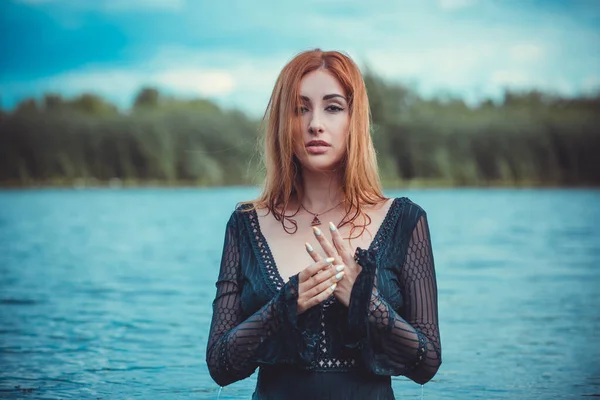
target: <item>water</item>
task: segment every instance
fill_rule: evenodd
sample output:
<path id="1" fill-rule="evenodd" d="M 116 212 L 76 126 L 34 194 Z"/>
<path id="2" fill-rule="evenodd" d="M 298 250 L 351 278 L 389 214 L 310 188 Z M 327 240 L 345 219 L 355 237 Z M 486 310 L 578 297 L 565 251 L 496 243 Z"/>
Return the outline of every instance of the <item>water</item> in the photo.
<path id="1" fill-rule="evenodd" d="M 0 397 L 16 399 L 79 399 L 176 398 L 216 399 L 219 388 L 209 377 L 204 359 L 214 288 L 222 247 L 225 224 L 237 200 L 249 199 L 257 193 L 255 189 L 235 188 L 228 189 L 64 190 L 0 191 Z M 428 190 L 386 193 L 391 196 L 407 196 L 428 210 L 438 276 L 443 364 L 435 379 L 424 387 L 424 399 L 572 398 L 600 393 L 599 340 L 600 324 L 600 190 Z M 221 399 L 249 399 L 255 384 L 255 376 L 222 389 Z M 393 386 L 398 399 L 420 399 L 422 387 L 402 377 L 394 378 Z"/>

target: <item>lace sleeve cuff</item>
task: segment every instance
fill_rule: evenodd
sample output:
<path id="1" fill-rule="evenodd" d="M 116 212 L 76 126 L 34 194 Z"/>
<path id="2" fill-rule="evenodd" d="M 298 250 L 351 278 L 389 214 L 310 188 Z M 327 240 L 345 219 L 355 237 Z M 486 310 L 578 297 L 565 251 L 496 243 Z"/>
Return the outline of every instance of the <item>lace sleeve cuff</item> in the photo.
<path id="1" fill-rule="evenodd" d="M 298 275 L 295 275 L 285 284 L 273 300 L 275 311 L 279 318 L 281 324 L 279 327 L 278 332 L 273 335 L 272 340 L 263 343 L 259 352 L 260 356 L 257 361 L 262 364 L 287 364 L 310 363 L 317 346 L 317 339 L 316 334 L 311 334 L 312 330 L 308 330 L 304 329 L 308 319 L 306 313 L 300 316 L 297 313 L 298 287 Z"/>
<path id="2" fill-rule="evenodd" d="M 414 362 L 410 367 L 411 371 L 417 368 L 425 358 L 426 358 L 428 349 L 427 348 L 427 339 L 425 335 L 419 331 L 418 330 L 416 331 L 418 338 L 419 346 L 417 352 L 417 356 Z"/>
<path id="3" fill-rule="evenodd" d="M 315 329 L 308 328 L 314 321 L 318 321 L 318 315 L 313 315 L 318 310 L 314 307 L 299 316 L 297 311 L 299 276 L 294 274 L 285 286 L 284 296 L 285 308 L 285 318 L 284 329 L 282 329 L 283 340 L 285 343 L 286 353 L 290 355 L 290 360 L 294 363 L 299 363 L 307 365 L 311 363 L 317 348 L 318 336 Z"/>
<path id="4" fill-rule="evenodd" d="M 348 336 L 345 341 L 346 347 L 360 347 L 367 338 L 369 321 L 368 316 L 374 283 L 376 268 L 375 253 L 371 250 L 364 250 L 358 247 L 355 254 L 355 261 L 363 268 L 354 283 L 351 294 L 348 312 Z"/>

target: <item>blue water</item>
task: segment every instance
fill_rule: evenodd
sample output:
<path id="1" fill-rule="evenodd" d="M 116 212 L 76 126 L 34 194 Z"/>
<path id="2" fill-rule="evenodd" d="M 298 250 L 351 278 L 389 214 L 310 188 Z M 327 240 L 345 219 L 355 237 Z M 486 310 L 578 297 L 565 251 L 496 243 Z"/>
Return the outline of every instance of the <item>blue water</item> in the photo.
<path id="1" fill-rule="evenodd" d="M 176 398 L 216 399 L 219 387 L 210 379 L 205 362 L 205 349 L 225 224 L 237 200 L 253 198 L 256 189 L 234 188 L 224 189 L 70 190 L 0 191 L 0 397 L 26 399 L 77 399 Z M 571 190 L 417 190 L 386 193 L 391 196 L 407 196 L 428 210 L 438 276 L 443 364 L 435 379 L 423 387 L 425 399 L 571 398 L 600 393 L 600 191 Z M 255 376 L 222 389 L 221 399 L 249 399 L 255 384 Z M 402 377 L 394 378 L 393 386 L 398 399 L 419 399 L 422 387 Z"/>

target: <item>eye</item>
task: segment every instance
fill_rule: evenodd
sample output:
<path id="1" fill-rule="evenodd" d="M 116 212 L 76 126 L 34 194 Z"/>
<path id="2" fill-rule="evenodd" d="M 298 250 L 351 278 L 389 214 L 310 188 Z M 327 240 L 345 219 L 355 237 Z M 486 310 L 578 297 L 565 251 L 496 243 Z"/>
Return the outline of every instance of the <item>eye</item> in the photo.
<path id="1" fill-rule="evenodd" d="M 344 110 L 343 108 L 336 105 L 328 105 L 330 106 L 326 107 L 326 110 L 332 112 L 339 112 Z"/>
<path id="2" fill-rule="evenodd" d="M 302 115 L 308 112 L 308 108 L 304 106 L 298 106 L 296 110 L 297 114 Z"/>

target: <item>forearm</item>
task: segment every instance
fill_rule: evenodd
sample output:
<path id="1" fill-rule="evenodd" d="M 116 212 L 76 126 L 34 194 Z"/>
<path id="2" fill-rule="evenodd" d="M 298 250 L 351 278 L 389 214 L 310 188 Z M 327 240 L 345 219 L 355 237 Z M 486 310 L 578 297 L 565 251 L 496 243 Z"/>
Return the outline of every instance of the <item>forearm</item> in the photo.
<path id="1" fill-rule="evenodd" d="M 384 352 L 398 369 L 406 369 L 401 373 L 414 380 L 426 382 L 433 376 L 439 367 L 441 361 L 440 350 L 436 347 L 434 337 L 437 333 L 425 329 L 416 323 L 412 324 L 403 319 L 381 296 L 375 287 L 371 294 L 368 311 L 369 324 L 375 336 Z"/>
<path id="2" fill-rule="evenodd" d="M 274 298 L 263 307 L 244 321 L 227 332 L 222 332 L 218 339 L 214 341 L 207 351 L 207 362 L 210 374 L 219 385 L 224 386 L 247 377 L 253 373 L 257 366 L 256 361 L 259 355 L 262 345 L 281 330 L 282 324 L 281 312 L 278 308 L 277 298 Z"/>

